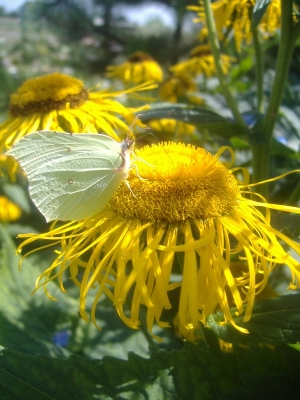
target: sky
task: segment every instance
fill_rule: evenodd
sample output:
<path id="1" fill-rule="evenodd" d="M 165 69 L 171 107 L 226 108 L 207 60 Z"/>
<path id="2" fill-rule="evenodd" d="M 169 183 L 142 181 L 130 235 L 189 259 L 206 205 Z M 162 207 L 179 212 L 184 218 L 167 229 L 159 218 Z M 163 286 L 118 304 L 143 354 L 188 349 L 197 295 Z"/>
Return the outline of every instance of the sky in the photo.
<path id="1" fill-rule="evenodd" d="M 19 6 L 25 2 L 24 0 L 0 0 L 0 6 L 3 6 L 6 10 L 7 11 L 12 11 L 16 10 Z"/>

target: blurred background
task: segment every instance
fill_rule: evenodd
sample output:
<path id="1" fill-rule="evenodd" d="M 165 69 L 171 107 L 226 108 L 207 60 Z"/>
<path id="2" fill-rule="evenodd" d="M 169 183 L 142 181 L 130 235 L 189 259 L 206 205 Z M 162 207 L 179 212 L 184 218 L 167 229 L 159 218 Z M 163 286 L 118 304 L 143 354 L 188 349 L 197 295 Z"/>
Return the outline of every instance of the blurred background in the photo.
<path id="1" fill-rule="evenodd" d="M 72 75 L 84 80 L 87 87 L 91 87 L 105 76 L 106 65 L 123 63 L 131 53 L 139 50 L 149 53 L 164 68 L 176 63 L 182 55 L 186 55 L 197 42 L 195 38 L 200 26 L 193 23 L 194 13 L 186 10 L 187 5 L 199 4 L 196 0 L 129 1 L 107 0 L 35 0 L 31 1 L 17 0 L 0 0 L 0 114 L 7 110 L 10 94 L 27 78 L 57 71 Z"/>

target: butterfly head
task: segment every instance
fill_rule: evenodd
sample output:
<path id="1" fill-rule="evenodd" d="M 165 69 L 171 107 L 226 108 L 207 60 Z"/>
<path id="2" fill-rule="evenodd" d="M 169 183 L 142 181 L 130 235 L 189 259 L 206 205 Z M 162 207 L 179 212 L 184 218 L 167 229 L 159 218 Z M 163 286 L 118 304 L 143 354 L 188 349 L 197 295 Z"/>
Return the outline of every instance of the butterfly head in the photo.
<path id="1" fill-rule="evenodd" d="M 136 121 L 142 114 L 137 114 L 133 122 L 129 128 L 129 132 L 128 133 L 126 139 L 121 142 L 122 154 L 126 153 L 125 152 L 129 153 L 129 154 L 133 152 L 134 148 L 135 141 L 135 137 L 133 133 L 132 128 Z"/>
<path id="2" fill-rule="evenodd" d="M 135 141 L 134 136 L 131 137 L 127 136 L 126 139 L 121 142 L 121 144 L 122 154 L 126 153 L 130 153 L 129 154 L 133 152 L 134 148 Z"/>

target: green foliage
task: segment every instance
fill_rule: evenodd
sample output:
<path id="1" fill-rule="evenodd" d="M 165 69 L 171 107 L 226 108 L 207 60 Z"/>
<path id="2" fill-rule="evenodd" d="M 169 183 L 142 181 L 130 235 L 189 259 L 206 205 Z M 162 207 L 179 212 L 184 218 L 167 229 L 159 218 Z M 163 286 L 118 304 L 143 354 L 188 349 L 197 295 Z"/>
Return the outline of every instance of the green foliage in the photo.
<path id="1" fill-rule="evenodd" d="M 162 398 L 172 400 L 200 398 L 204 400 L 233 399 L 238 395 L 244 399 L 263 399 L 266 394 L 274 399 L 298 398 L 300 391 L 297 381 L 300 360 L 296 351 L 285 347 L 277 351 L 266 348 L 245 348 L 234 347 L 233 353 L 222 353 L 217 350 L 206 348 L 202 345 L 187 345 L 180 351 L 164 352 L 151 347 L 150 358 L 146 359 L 131 353 L 126 361 L 111 357 L 105 357 L 101 360 L 90 360 L 74 355 L 67 359 L 50 358 L 46 356 L 31 356 L 8 349 L 1 350 L 0 389 L 1 398 L 8 400 L 13 398 L 32 399 L 102 399 L 143 399 L 154 400 Z"/>
<path id="2" fill-rule="evenodd" d="M 1 276 L 0 305 L 0 344 L 1 348 L 0 399 L 160 399 L 257 400 L 270 398 L 276 400 L 300 398 L 298 377 L 300 364 L 299 344 L 300 340 L 300 294 L 255 301 L 251 320 L 243 323 L 243 316 L 233 318 L 236 324 L 248 330 L 249 334 L 242 334 L 230 324 L 220 325 L 225 316 L 218 311 L 208 317 L 208 327 L 202 327 L 198 345 L 184 344 L 172 329 L 156 329 L 154 333 L 163 338 L 164 342 L 156 346 L 143 324 L 145 316 L 141 315 L 141 330 L 131 330 L 121 322 L 110 299 L 100 300 L 95 320 L 102 331 L 78 317 L 79 289 L 70 282 L 66 273 L 65 293 L 52 281 L 48 290 L 58 301 L 51 301 L 41 289 L 31 296 L 37 276 L 51 265 L 56 248 L 33 254 L 23 262 L 21 272 L 17 267 L 21 256 L 15 254 L 15 244 L 11 237 L 19 233 L 44 231 L 49 228 L 28 199 L 25 180 L 19 177 L 18 185 L 10 184 L 1 176 L 1 192 L 20 206 L 24 214 L 19 222 L 0 227 L 0 270 Z M 234 57 L 233 65 L 224 79 L 242 119 L 234 119 L 231 107 L 223 94 L 217 77 L 198 76 L 196 97 L 205 99 L 202 107 L 189 102 L 175 104 L 156 101 L 140 118 L 146 124 L 152 120 L 171 119 L 196 126 L 195 132 L 187 141 L 214 150 L 224 145 L 234 147 L 237 165 L 262 170 L 268 165 L 270 174 L 263 171 L 264 180 L 299 168 L 300 112 L 299 46 L 294 49 L 293 58 L 289 61 L 294 43 L 299 43 L 299 10 L 294 6 L 295 23 L 285 27 L 287 35 L 281 44 L 275 36 L 254 46 L 245 45 L 238 54 L 231 36 L 220 45 L 222 52 Z M 149 20 L 145 26 L 130 26 L 126 21 L 126 15 L 114 13 L 115 7 L 124 2 L 104 0 L 78 2 L 70 0 L 51 2 L 38 1 L 26 3 L 18 19 L 1 16 L 1 49 L 0 76 L 1 85 L 0 110 L 6 113 L 10 95 L 26 77 L 57 70 L 84 78 L 86 87 L 90 88 L 100 81 L 106 66 L 136 50 L 148 51 L 166 69 L 177 59 L 186 55 L 196 41 L 191 23 L 184 25 L 187 4 L 198 5 L 197 1 L 160 1 L 174 9 L 174 27 L 165 26 L 160 20 Z M 273 203 L 299 204 L 299 174 L 293 174 L 271 184 L 268 200 Z M 272 226 L 297 241 L 300 233 L 300 217 L 277 212 L 272 214 Z M 259 25 L 268 7 L 272 5 L 271 0 L 257 0 L 252 13 L 251 29 L 259 33 Z M 219 338 L 234 345 L 231 353 L 220 351 Z M 274 286 L 288 284 L 288 278 L 273 274 Z M 174 306 L 163 318 L 172 326 L 176 310 Z M 169 293 L 172 305 L 178 303 L 179 290 Z M 87 302 L 87 313 L 91 308 L 93 294 L 92 290 Z M 179 274 L 183 256 L 179 254 L 176 267 Z M 124 3 L 138 5 L 143 2 L 133 0 Z M 286 7 L 293 2 L 287 0 L 281 2 Z M 277 60 L 278 45 L 282 52 Z M 295 0 L 294 5 L 299 7 L 300 2 Z M 257 94 L 261 88 L 262 100 Z M 253 162 L 255 152 L 258 163 Z"/>
<path id="3" fill-rule="evenodd" d="M 41 288 L 34 296 L 31 296 L 35 280 L 40 272 L 48 268 L 53 258 L 53 251 L 45 251 L 40 255 L 33 256 L 23 261 L 21 272 L 17 267 L 21 257 L 15 254 L 15 246 L 6 229 L 0 225 L 0 241 L 1 245 L 0 262 L 0 270 L 2 278 L 5 284 L 0 293 L 1 312 L 0 317 L 1 326 L 0 333 L 0 345 L 28 354 L 41 354 L 49 356 L 64 357 L 73 352 L 87 357 L 98 358 L 106 354 L 117 356 L 121 358 L 127 358 L 128 348 L 145 357 L 148 352 L 145 337 L 141 330 L 136 331 L 126 328 L 119 319 L 113 306 L 110 301 L 103 301 L 99 304 L 97 324 L 103 328 L 103 332 L 98 331 L 92 323 L 87 323 L 78 317 L 78 289 L 66 283 L 67 293 L 63 294 L 56 284 L 50 284 L 49 291 L 58 301 L 52 301 L 48 299 Z M 159 333 L 165 339 L 163 347 L 178 348 L 181 343 L 168 332 L 163 331 Z M 55 336 L 63 333 L 70 337 L 66 348 L 59 346 L 55 344 Z M 31 227 L 17 226 L 13 229 L 14 223 L 8 228 L 18 232 L 22 229 L 28 232 Z M 91 304 L 92 294 L 89 301 Z"/>
<path id="4" fill-rule="evenodd" d="M 19 257 L 15 256 L 15 247 L 4 227 L 0 226 L 0 231 L 1 249 L 0 266 L 3 285 L 0 294 L 1 313 L 0 318 L 1 327 L 0 334 L 0 342 L 2 346 L 15 349 L 28 354 L 34 354 L 38 353 L 53 356 L 65 356 L 69 353 L 65 349 L 55 346 L 50 333 L 45 324 L 41 323 L 37 310 L 41 307 L 46 306 L 43 312 L 46 312 L 47 307 L 42 296 L 40 299 L 29 297 L 32 290 L 33 277 L 37 271 L 25 260 L 23 266 L 26 273 L 19 271 L 17 267 Z M 59 307 L 56 307 L 56 315 L 47 315 L 48 321 L 51 325 L 59 316 Z"/>
<path id="5" fill-rule="evenodd" d="M 250 334 L 243 334 L 230 324 L 221 325 L 217 322 L 224 320 L 224 315 L 220 312 L 209 316 L 208 321 L 208 326 L 213 329 L 217 336 L 226 342 L 244 344 L 254 344 L 265 343 L 275 345 L 283 343 L 295 343 L 300 342 L 300 294 L 293 294 L 276 298 L 257 301 L 256 300 L 250 321 L 243 322 L 243 316 L 234 317 L 234 321 L 239 327 L 247 329 Z"/>
<path id="6" fill-rule="evenodd" d="M 96 329 L 83 321 L 78 323 L 76 300 L 69 294 L 62 295 L 59 289 L 53 284 L 50 292 L 57 297 L 58 302 L 51 302 L 41 291 L 30 298 L 33 280 L 38 270 L 25 259 L 21 273 L 16 267 L 18 257 L 14 255 L 14 246 L 5 229 L 1 227 L 1 258 L 0 270 L 3 284 L 0 297 L 1 309 L 0 343 L 6 348 L 1 351 L 0 386 L 1 398 L 9 400 L 14 398 L 31 399 L 77 399 L 85 398 L 108 399 L 155 399 L 159 398 L 174 399 L 200 398 L 205 400 L 242 398 L 260 398 L 268 390 L 273 399 L 284 399 L 283 387 L 287 396 L 298 396 L 297 374 L 300 364 L 299 352 L 285 347 L 276 350 L 265 347 L 252 346 L 248 348 L 235 346 L 232 353 L 223 353 L 212 343 L 213 347 L 209 347 L 202 341 L 197 345 L 186 344 L 183 348 L 175 341 L 163 350 L 153 346 L 150 350 L 150 357 L 147 357 L 147 343 L 140 331 L 128 331 L 115 321 L 113 312 L 106 303 L 101 306 L 101 315 L 107 311 L 107 323 L 104 316 L 104 331 L 95 334 Z M 298 341 L 300 330 L 299 295 L 257 302 L 251 322 L 243 323 L 237 317 L 236 322 L 250 330 L 250 335 L 242 335 L 230 326 L 221 327 L 214 322 L 220 315 L 211 316 L 209 324 L 218 337 L 234 343 L 277 343 Z M 56 330 L 69 330 L 71 337 L 70 342 L 65 349 L 52 341 Z M 43 269 L 50 260 L 39 259 L 39 269 Z M 128 349 L 135 352 L 127 354 Z"/>
<path id="7" fill-rule="evenodd" d="M 142 122 L 146 122 L 152 119 L 172 119 L 195 125 L 200 129 L 204 129 L 214 134 L 219 135 L 225 138 L 230 138 L 235 136 L 244 137 L 249 133 L 248 129 L 234 122 L 228 118 L 223 117 L 212 111 L 201 107 L 195 107 L 182 104 L 183 105 L 177 104 L 173 105 L 157 103 L 149 110 L 145 111 L 141 117 Z"/>
<path id="8" fill-rule="evenodd" d="M 271 0 L 257 0 L 254 6 L 252 15 L 251 28 L 252 30 L 258 27 L 259 24 L 262 18 L 266 11 L 269 4 L 270 4 Z"/>

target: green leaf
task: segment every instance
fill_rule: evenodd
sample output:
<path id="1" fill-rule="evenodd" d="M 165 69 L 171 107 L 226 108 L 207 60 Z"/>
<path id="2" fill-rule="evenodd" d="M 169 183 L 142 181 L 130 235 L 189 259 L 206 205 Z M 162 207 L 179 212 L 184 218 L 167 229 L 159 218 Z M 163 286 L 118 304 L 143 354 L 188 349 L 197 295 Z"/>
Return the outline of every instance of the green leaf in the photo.
<path id="1" fill-rule="evenodd" d="M 275 345 L 283 343 L 295 343 L 300 341 L 300 294 L 294 294 L 255 302 L 251 319 L 247 322 L 243 322 L 243 316 L 234 317 L 234 322 L 239 326 L 248 330 L 249 334 L 242 333 L 235 328 L 229 323 L 220 326 L 218 322 L 224 319 L 223 312 L 218 312 L 208 317 L 208 326 L 213 329 L 216 335 L 223 340 L 230 343 L 253 344 L 263 343 Z M 233 315 L 235 310 L 231 310 Z"/>
<path id="2" fill-rule="evenodd" d="M 249 149 L 249 145 L 248 142 L 238 137 L 234 137 L 230 139 L 230 142 L 234 149 Z"/>
<path id="3" fill-rule="evenodd" d="M 276 155 L 288 157 L 294 157 L 297 153 L 292 149 L 284 144 L 280 142 L 275 138 L 273 138 L 271 144 L 271 153 L 272 155 Z"/>
<path id="4" fill-rule="evenodd" d="M 101 360 L 92 360 L 73 355 L 68 360 L 39 356 L 30 356 L 6 348 L 0 352 L 0 395 L 2 400 L 21 399 L 39 400 L 44 399 L 67 400 L 89 399 L 112 400 L 121 399 L 152 400 L 163 399 L 168 400 L 191 399 L 211 400 L 236 398 L 231 396 L 237 393 L 241 394 L 240 398 L 249 400 L 268 398 L 277 399 L 275 390 L 279 387 L 285 390 L 285 395 L 279 398 L 299 398 L 300 390 L 298 382 L 300 353 L 288 347 L 275 351 L 268 348 L 254 347 L 247 349 L 238 346 L 233 348 L 233 353 L 223 353 L 216 349 L 208 348 L 203 343 L 197 346 L 188 344 L 180 351 L 164 352 L 152 346 L 150 358 L 143 358 L 130 352 L 127 361 L 111 357 L 105 357 Z M 269 397 L 260 397 L 266 388 L 266 384 L 274 381 L 274 386 L 269 388 Z M 287 388 L 285 382 L 290 384 Z"/>
<path id="5" fill-rule="evenodd" d="M 4 194 L 8 197 L 15 203 L 24 211 L 29 214 L 31 210 L 30 204 L 28 199 L 28 195 L 25 191 L 21 186 L 15 184 L 5 183 L 2 187 Z"/>
<path id="6" fill-rule="evenodd" d="M 205 129 L 214 134 L 219 135 L 225 138 L 230 138 L 236 136 L 241 136 L 248 137 L 249 133 L 249 130 L 239 125 L 235 122 L 203 107 L 194 107 L 181 104 L 171 105 L 164 103 L 158 103 L 151 106 L 151 110 L 144 111 L 140 119 L 144 122 L 154 119 L 172 119 L 194 125 L 201 129 Z"/>
<path id="7" fill-rule="evenodd" d="M 297 380 L 296 378 L 286 374 L 273 374 L 260 376 L 255 373 L 248 374 L 241 374 L 240 377 L 241 382 L 245 387 L 236 389 L 231 392 L 220 397 L 218 400 L 252 400 L 254 399 L 259 400 L 272 399 L 274 400 L 291 399 L 295 398 L 295 393 L 299 392 Z"/>
<path id="8" fill-rule="evenodd" d="M 251 30 L 254 30 L 259 24 L 262 18 L 266 11 L 269 4 L 270 4 L 271 0 L 257 0 L 253 8 L 251 24 Z"/>
<path id="9" fill-rule="evenodd" d="M 44 295 L 43 291 L 32 298 L 31 295 L 35 280 L 38 274 L 38 270 L 34 268 L 25 260 L 22 265 L 22 273 L 18 268 L 18 264 L 20 257 L 15 255 L 15 246 L 4 227 L 0 224 L 0 241 L 1 245 L 0 260 L 1 287 L 0 292 L 0 345 L 31 354 L 39 353 L 54 356 L 65 357 L 69 353 L 64 349 L 54 345 L 52 336 L 47 326 L 41 320 L 39 316 L 39 312 L 42 308 L 43 317 L 48 320 L 49 324 L 61 314 L 57 303 L 50 313 L 47 313 L 47 308 L 42 305 L 51 301 Z"/>

